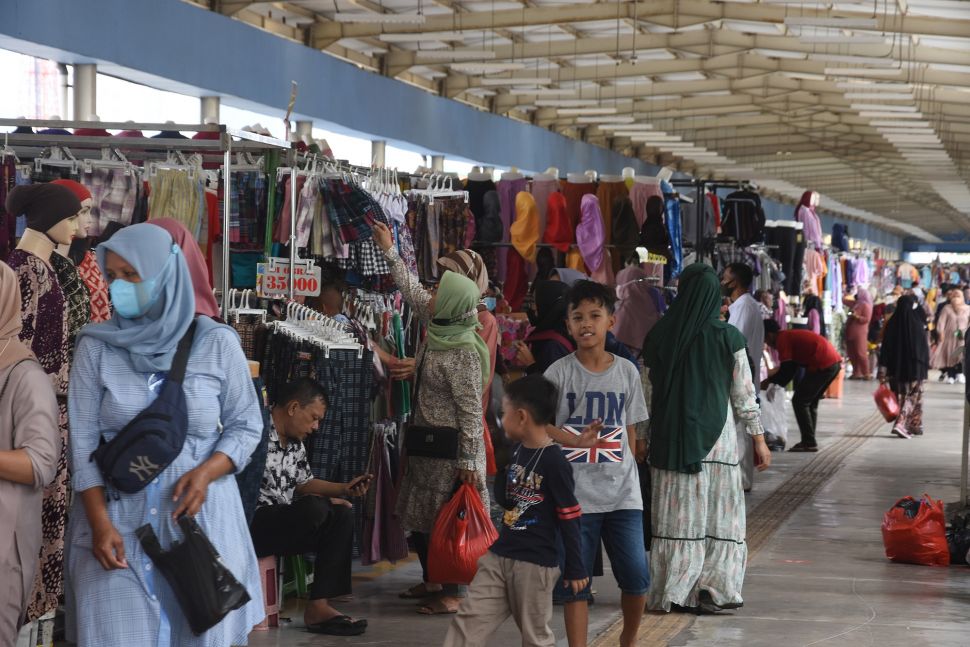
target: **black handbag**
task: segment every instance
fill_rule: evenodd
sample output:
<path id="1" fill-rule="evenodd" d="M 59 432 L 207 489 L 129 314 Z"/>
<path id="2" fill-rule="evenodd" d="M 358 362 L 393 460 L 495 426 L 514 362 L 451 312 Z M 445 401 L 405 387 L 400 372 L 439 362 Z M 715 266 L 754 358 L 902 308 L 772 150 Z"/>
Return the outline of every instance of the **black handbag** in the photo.
<path id="1" fill-rule="evenodd" d="M 167 551 L 162 549 L 151 525 L 146 524 L 136 530 L 136 535 L 145 551 L 170 585 L 194 635 L 201 635 L 219 623 L 229 613 L 247 604 L 251 599 L 245 588 L 226 567 L 215 549 L 192 516 L 185 515 L 179 518 L 178 523 L 184 535 L 183 541 L 176 543 Z"/>
<path id="2" fill-rule="evenodd" d="M 458 460 L 460 446 L 460 430 L 452 427 L 443 427 L 423 426 L 411 424 L 405 431 L 404 446 L 408 457 L 420 457 L 447 460 Z M 417 381 L 414 393 L 414 410 L 417 411 L 419 394 L 425 355 L 422 360 L 417 372 Z"/>
<path id="3" fill-rule="evenodd" d="M 131 494 L 139 492 L 171 464 L 181 452 L 187 435 L 188 421 L 187 404 L 182 385 L 197 325 L 194 320 L 179 343 L 170 369 L 159 394 L 156 399 L 133 419 L 108 443 L 102 438 L 98 448 L 92 454 L 90 460 L 96 462 L 107 484 L 119 491 Z"/>

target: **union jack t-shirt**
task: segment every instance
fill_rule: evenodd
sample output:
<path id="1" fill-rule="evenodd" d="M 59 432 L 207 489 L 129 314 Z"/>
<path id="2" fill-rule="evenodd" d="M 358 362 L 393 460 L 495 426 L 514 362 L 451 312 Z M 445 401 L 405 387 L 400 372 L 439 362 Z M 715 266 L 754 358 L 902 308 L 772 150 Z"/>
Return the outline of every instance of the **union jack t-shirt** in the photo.
<path id="1" fill-rule="evenodd" d="M 544 375 L 559 387 L 560 401 L 557 413 L 557 423 L 564 431 L 578 436 L 587 426 L 598 420 L 604 425 L 599 434 L 600 442 L 596 448 L 560 447 L 563 455 L 573 468 L 576 496 L 585 514 L 643 508 L 634 454 L 631 450 L 628 427 L 647 420 L 648 416 L 640 375 L 633 363 L 614 355 L 611 367 L 600 373 L 594 373 L 583 366 L 574 353 L 552 364 Z"/>

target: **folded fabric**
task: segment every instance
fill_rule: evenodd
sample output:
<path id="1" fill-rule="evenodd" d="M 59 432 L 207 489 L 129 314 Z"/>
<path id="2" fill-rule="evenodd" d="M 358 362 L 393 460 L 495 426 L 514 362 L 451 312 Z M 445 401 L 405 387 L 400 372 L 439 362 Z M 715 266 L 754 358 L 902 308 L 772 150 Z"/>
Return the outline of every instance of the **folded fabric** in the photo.
<path id="1" fill-rule="evenodd" d="M 576 240 L 585 265 L 591 272 L 595 272 L 601 268 L 604 258 L 605 234 L 602 215 L 598 198 L 592 194 L 583 195 L 581 206 L 581 219 L 576 232 Z"/>
<path id="2" fill-rule="evenodd" d="M 539 218 L 537 206 L 534 198 L 530 193 L 523 191 L 516 195 L 516 218 L 510 229 L 511 244 L 523 258 L 532 263 L 536 261 L 537 245 L 540 236 L 539 227 Z"/>

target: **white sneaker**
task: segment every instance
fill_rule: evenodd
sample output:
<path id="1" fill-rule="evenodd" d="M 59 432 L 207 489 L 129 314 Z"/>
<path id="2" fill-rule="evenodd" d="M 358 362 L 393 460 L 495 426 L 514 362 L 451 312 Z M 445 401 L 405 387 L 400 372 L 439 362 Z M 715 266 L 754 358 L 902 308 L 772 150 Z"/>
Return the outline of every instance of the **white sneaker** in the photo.
<path id="1" fill-rule="evenodd" d="M 946 384 L 951 385 L 955 384 L 956 382 L 955 378 L 951 377 L 947 377 L 945 381 Z"/>
<path id="2" fill-rule="evenodd" d="M 958 374 L 956 378 L 956 382 L 960 384 L 965 384 L 966 382 L 966 378 L 964 374 Z"/>

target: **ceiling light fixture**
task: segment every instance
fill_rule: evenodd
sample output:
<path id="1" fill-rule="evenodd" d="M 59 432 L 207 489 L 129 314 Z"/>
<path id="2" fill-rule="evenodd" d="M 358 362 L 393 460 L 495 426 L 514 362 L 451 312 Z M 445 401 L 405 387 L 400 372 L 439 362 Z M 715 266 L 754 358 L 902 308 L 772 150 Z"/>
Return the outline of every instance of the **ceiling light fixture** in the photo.
<path id="1" fill-rule="evenodd" d="M 854 91 L 878 92 L 885 91 L 911 91 L 913 88 L 912 84 L 906 83 L 899 83 L 876 81 L 860 80 L 854 81 L 843 81 L 836 84 L 839 89 Z"/>
<path id="2" fill-rule="evenodd" d="M 873 29 L 877 28 L 877 20 L 873 18 L 843 18 L 839 17 L 833 18 L 805 17 L 785 17 L 785 26 L 812 27 L 828 27 L 842 29 Z"/>
<path id="3" fill-rule="evenodd" d="M 917 107 L 910 105 L 896 105 L 868 104 L 852 103 L 851 107 L 856 110 L 863 111 L 880 111 L 889 112 L 912 113 L 917 112 Z"/>
<path id="4" fill-rule="evenodd" d="M 883 120 L 879 121 L 873 121 L 869 124 L 874 127 L 886 127 L 890 128 L 897 127 L 903 127 L 907 128 L 914 127 L 930 127 L 930 123 L 927 121 L 911 121 L 889 120 Z M 893 117 L 897 117 L 900 115 L 893 115 Z"/>
<path id="5" fill-rule="evenodd" d="M 848 100 L 867 100 L 872 99 L 895 100 L 913 100 L 914 96 L 910 93 L 872 92 L 848 92 L 843 95 Z"/>
<path id="6" fill-rule="evenodd" d="M 842 68 L 825 68 L 824 73 L 829 76 L 857 77 L 862 76 L 898 76 L 902 70 L 895 68 L 855 68 L 846 67 Z"/>
<path id="7" fill-rule="evenodd" d="M 492 50 L 475 49 L 467 48 L 458 48 L 454 49 L 420 50 L 416 52 L 416 59 L 418 62 L 429 61 L 447 61 L 451 60 L 455 61 L 472 60 L 490 60 L 496 58 L 496 52 Z"/>
<path id="8" fill-rule="evenodd" d="M 332 17 L 335 22 L 346 23 L 375 24 L 424 24 L 426 21 L 426 15 L 419 13 L 365 13 L 361 12 L 351 13 L 338 12 Z"/>
<path id="9" fill-rule="evenodd" d="M 550 97 L 576 95 L 579 90 L 571 89 L 545 88 L 538 88 L 534 89 L 526 88 L 513 88 L 508 91 L 508 95 L 519 96 Z"/>
<path id="10" fill-rule="evenodd" d="M 873 57 L 849 55 L 818 53 L 808 53 L 808 59 L 826 62 L 846 63 L 862 65 L 887 66 L 899 66 L 899 61 L 893 58 Z"/>
<path id="11" fill-rule="evenodd" d="M 895 112 L 882 110 L 880 111 L 863 111 L 859 112 L 859 117 L 879 119 L 881 118 L 898 119 L 922 119 L 923 115 L 919 112 L 913 112 L 909 113 L 905 112 Z"/>
<path id="12" fill-rule="evenodd" d="M 847 35 L 841 34 L 839 35 L 817 35 L 803 35 L 799 37 L 800 42 L 807 44 L 885 44 L 886 38 L 880 35 L 860 34 Z"/>
<path id="13" fill-rule="evenodd" d="M 460 32 L 416 32 L 412 33 L 391 33 L 381 34 L 377 37 L 380 41 L 388 43 L 403 43 L 435 41 L 448 42 L 460 41 L 471 35 Z"/>
<path id="14" fill-rule="evenodd" d="M 616 107 L 593 107 L 589 108 L 562 108 L 557 111 L 559 115 L 564 117 L 569 116 L 605 115 L 615 115 L 618 111 Z"/>
<path id="15" fill-rule="evenodd" d="M 600 101 L 593 99 L 549 99 L 545 100 L 539 100 L 535 102 L 536 106 L 541 108 L 564 107 L 591 107 L 600 105 Z"/>
<path id="16" fill-rule="evenodd" d="M 453 71 L 469 74 L 487 74 L 525 69 L 525 64 L 521 63 L 455 63 L 450 66 Z"/>
<path id="17" fill-rule="evenodd" d="M 597 117 L 579 117 L 575 120 L 577 124 L 589 125 L 612 124 L 632 124 L 636 121 L 634 117 Z"/>
<path id="18" fill-rule="evenodd" d="M 551 84 L 554 81 L 548 77 L 538 77 L 534 78 L 485 78 L 481 80 L 481 85 L 491 87 L 516 86 L 530 86 Z"/>

